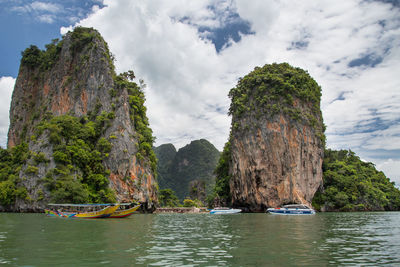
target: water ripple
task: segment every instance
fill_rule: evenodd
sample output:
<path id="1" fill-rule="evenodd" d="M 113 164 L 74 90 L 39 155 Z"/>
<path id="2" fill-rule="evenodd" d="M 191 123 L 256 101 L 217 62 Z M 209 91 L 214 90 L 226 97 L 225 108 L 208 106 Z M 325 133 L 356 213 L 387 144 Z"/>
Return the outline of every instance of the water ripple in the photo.
<path id="1" fill-rule="evenodd" d="M 148 254 L 137 259 L 137 263 L 142 263 L 147 262 L 147 264 L 157 266 L 198 266 L 206 262 L 208 265 L 225 266 L 229 265 L 225 259 L 233 257 L 229 253 L 233 239 L 233 235 L 226 225 L 220 222 L 224 219 L 217 216 L 201 215 L 182 215 L 180 216 L 167 214 L 165 215 L 158 215 L 153 228 L 153 239 L 146 243 L 149 245 Z M 208 220 L 204 220 L 204 216 L 208 216 Z"/>
<path id="2" fill-rule="evenodd" d="M 341 265 L 369 265 L 373 266 L 387 264 L 391 265 L 400 263 L 400 259 L 397 252 L 400 251 L 400 227 L 397 222 L 399 213 L 381 213 L 369 213 L 337 214 L 328 219 L 336 221 L 333 228 L 327 230 L 325 242 L 321 247 L 322 250 L 328 253 L 332 258 L 330 262 Z"/>
<path id="3" fill-rule="evenodd" d="M 202 214 L 170 214 L 136 215 L 126 219 L 106 220 L 68 220 L 46 217 L 40 214 L 0 214 L 0 263 L 16 266 L 93 266 L 110 264 L 116 266 L 330 266 L 382 266 L 400 266 L 400 212 L 381 212 L 377 213 L 321 213 L 314 216 L 276 216 L 264 214 L 236 214 L 221 216 Z"/>

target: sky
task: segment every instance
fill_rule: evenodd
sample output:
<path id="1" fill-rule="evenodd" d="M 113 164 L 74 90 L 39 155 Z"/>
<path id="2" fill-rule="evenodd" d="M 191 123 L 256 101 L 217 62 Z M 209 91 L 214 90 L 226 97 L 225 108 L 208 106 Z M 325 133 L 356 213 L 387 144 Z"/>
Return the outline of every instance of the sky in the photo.
<path id="1" fill-rule="evenodd" d="M 150 125 L 156 138 L 156 146 L 165 143 L 173 143 L 178 149 L 196 139 L 206 138 L 221 151 L 228 138 L 231 118 L 227 114 L 230 102 L 228 93 L 238 80 L 256 67 L 275 62 L 287 62 L 292 65 L 307 70 L 323 89 L 321 107 L 327 130 L 327 147 L 334 149 L 350 149 L 364 160 L 372 162 L 399 186 L 400 184 L 400 0 L 395 0 L 279 1 L 255 0 L 212 0 L 196 1 L 174 0 L 106 0 L 10 1 L 0 0 L 1 61 L 0 68 L 0 145 L 4 147 L 7 139 L 9 103 L 17 74 L 22 51 L 31 44 L 42 47 L 78 25 L 96 28 L 108 43 L 116 59 L 116 68 L 118 72 L 133 70 L 138 78 L 143 79 L 147 86 L 145 90 Z"/>

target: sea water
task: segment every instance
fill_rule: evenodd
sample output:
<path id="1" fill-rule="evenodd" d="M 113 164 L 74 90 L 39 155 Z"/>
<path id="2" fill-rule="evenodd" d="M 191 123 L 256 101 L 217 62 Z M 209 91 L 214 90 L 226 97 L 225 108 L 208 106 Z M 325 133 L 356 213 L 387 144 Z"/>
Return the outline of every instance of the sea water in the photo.
<path id="1" fill-rule="evenodd" d="M 75 219 L 47 217 L 43 214 L 24 214 L 0 213 L 0 265 L 21 266 L 209 266 L 341 266 L 349 265 L 355 266 L 400 266 L 400 212 L 370 212 L 368 213 L 319 213 L 315 215 L 286 216 L 263 214 L 227 214 L 221 215 L 199 214 L 139 214 L 120 219 Z"/>

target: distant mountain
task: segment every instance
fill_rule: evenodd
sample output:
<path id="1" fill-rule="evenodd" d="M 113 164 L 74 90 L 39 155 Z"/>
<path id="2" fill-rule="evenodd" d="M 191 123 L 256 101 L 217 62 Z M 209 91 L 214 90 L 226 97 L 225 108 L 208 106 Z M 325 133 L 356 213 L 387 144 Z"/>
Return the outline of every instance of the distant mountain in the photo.
<path id="1" fill-rule="evenodd" d="M 171 182 L 170 175 L 170 168 L 175 157 L 177 153 L 176 149 L 173 144 L 163 144 L 154 149 L 156 156 L 158 160 L 157 167 L 158 175 L 158 179 L 159 189 L 173 188 L 174 186 L 175 185 Z"/>
<path id="2" fill-rule="evenodd" d="M 182 200 L 190 195 L 193 190 L 189 187 L 198 185 L 204 188 L 204 182 L 206 192 L 209 193 L 212 189 L 215 183 L 215 177 L 213 173 L 219 159 L 220 153 L 210 142 L 204 139 L 194 141 L 177 151 L 172 144 L 164 144 L 155 148 L 155 152 L 158 159 L 157 170 L 158 168 L 158 181 L 160 189 L 170 188 L 175 191 L 179 199 Z M 201 190 L 205 190 L 200 188 L 193 191 Z"/>

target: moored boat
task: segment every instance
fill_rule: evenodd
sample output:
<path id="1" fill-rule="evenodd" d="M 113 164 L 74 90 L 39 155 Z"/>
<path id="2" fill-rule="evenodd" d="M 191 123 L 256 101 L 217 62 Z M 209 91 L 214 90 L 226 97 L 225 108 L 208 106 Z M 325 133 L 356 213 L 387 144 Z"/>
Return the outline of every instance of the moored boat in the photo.
<path id="1" fill-rule="evenodd" d="M 132 207 L 129 207 L 133 205 L 132 203 L 121 203 L 120 205 L 120 209 L 112 213 L 108 218 L 122 218 L 127 217 L 131 215 L 139 209 L 140 205 L 136 205 Z"/>
<path id="2" fill-rule="evenodd" d="M 55 216 L 69 218 L 106 218 L 110 216 L 119 208 L 120 204 L 114 204 L 109 204 L 48 204 L 51 208 L 45 210 L 45 214 L 49 216 Z"/>
<path id="3" fill-rule="evenodd" d="M 271 214 L 284 215 L 310 215 L 315 214 L 315 211 L 309 207 L 303 204 L 293 204 L 289 205 L 284 205 L 283 207 L 279 208 L 269 208 L 268 207 L 267 212 Z"/>
<path id="4" fill-rule="evenodd" d="M 215 208 L 211 210 L 210 209 L 210 214 L 228 214 L 239 213 L 243 210 L 239 209 L 236 209 L 224 207 L 218 207 L 216 208 Z"/>

